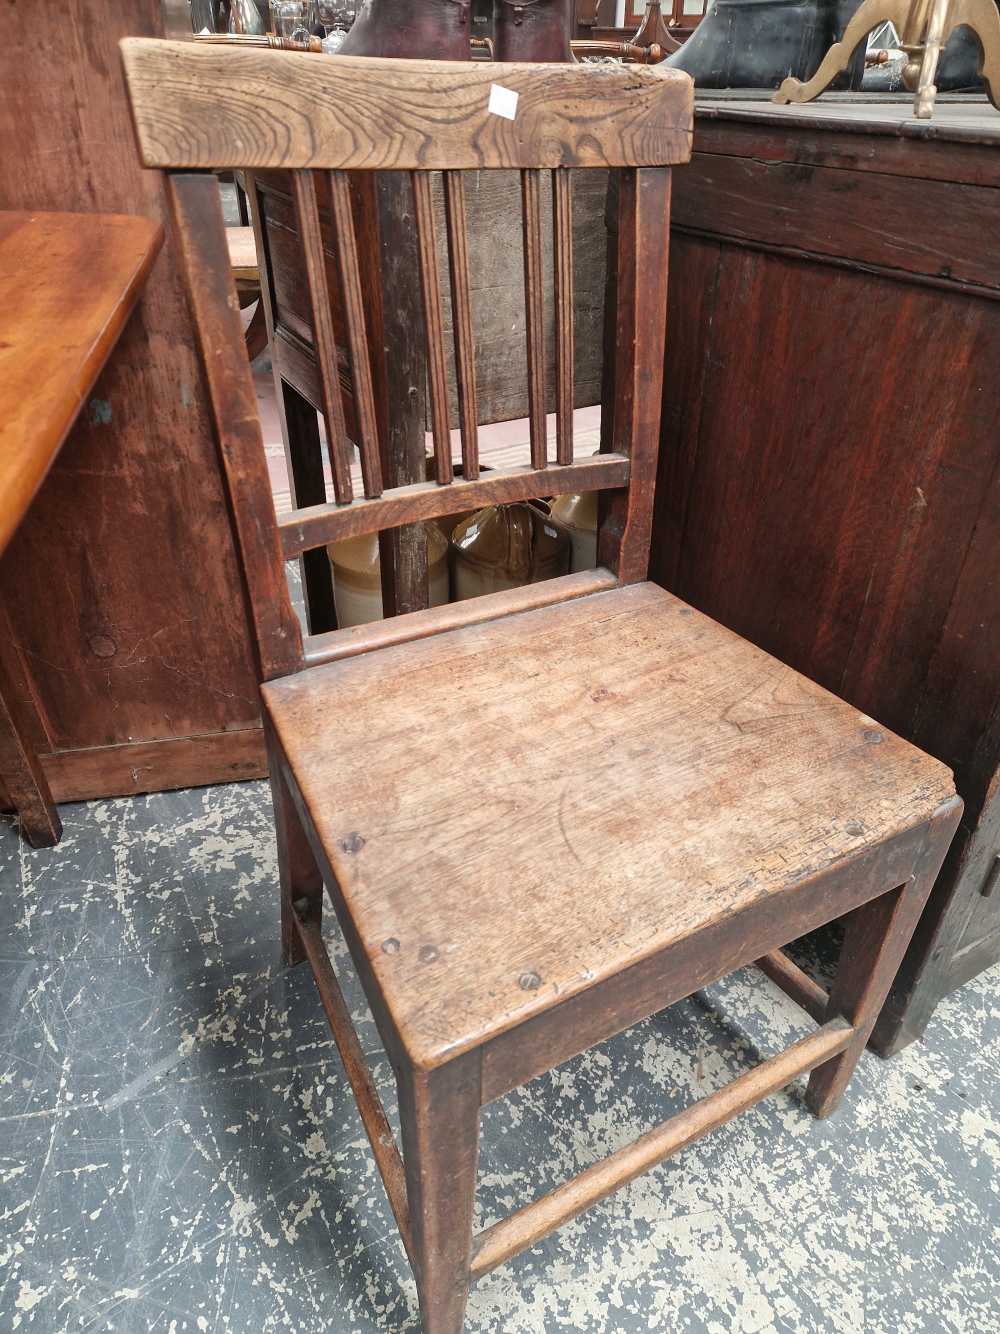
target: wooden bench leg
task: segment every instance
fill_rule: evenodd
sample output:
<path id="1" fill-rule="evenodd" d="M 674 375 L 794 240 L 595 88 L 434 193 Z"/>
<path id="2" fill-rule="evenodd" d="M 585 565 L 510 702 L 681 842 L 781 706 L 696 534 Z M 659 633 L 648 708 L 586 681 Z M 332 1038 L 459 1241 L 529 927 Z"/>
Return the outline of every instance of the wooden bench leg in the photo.
<path id="1" fill-rule="evenodd" d="M 18 812 L 23 832 L 32 846 L 37 848 L 55 845 L 61 837 L 62 828 L 43 769 L 31 741 L 5 667 L 0 658 L 0 771 L 11 799 Z"/>
<path id="2" fill-rule="evenodd" d="M 281 771 L 281 755 L 280 744 L 265 713 L 264 728 L 268 754 L 270 783 L 275 819 L 279 869 L 282 947 L 284 960 L 290 968 L 304 962 L 306 955 L 296 923 L 293 903 L 306 898 L 312 919 L 321 927 L 323 882 L 299 815 Z"/>
<path id="3" fill-rule="evenodd" d="M 827 1017 L 842 1015 L 855 1030 L 855 1037 L 842 1053 L 812 1071 L 806 1099 L 818 1118 L 827 1117 L 837 1108 L 866 1044 L 960 820 L 963 802 L 957 797 L 935 813 L 913 876 L 908 882 L 858 908 L 849 915 L 843 947 L 829 996 Z"/>
<path id="4" fill-rule="evenodd" d="M 479 1050 L 475 1050 L 428 1074 L 410 1070 L 398 1073 L 397 1081 L 413 1262 L 418 1289 L 422 1334 L 462 1334 L 468 1292 L 478 1151 L 481 1087 Z"/>

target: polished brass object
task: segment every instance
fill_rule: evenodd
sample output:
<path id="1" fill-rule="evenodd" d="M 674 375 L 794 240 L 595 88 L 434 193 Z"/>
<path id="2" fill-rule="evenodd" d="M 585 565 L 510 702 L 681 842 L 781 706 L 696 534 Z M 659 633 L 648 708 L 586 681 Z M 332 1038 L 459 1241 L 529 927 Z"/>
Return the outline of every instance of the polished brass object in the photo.
<path id="1" fill-rule="evenodd" d="M 1000 14 L 994 0 L 864 0 L 847 25 L 843 38 L 830 48 L 813 77 L 807 82 L 786 78 L 771 100 L 778 104 L 809 102 L 825 90 L 836 74 L 847 69 L 855 50 L 871 31 L 884 21 L 891 21 L 900 35 L 902 48 L 909 58 L 902 75 L 906 87 L 914 93 L 914 115 L 920 119 L 931 119 L 937 91 L 934 81 L 940 52 L 955 28 L 964 24 L 973 30 L 979 49 L 979 73 L 985 82 L 987 94 L 994 107 L 1000 108 Z"/>

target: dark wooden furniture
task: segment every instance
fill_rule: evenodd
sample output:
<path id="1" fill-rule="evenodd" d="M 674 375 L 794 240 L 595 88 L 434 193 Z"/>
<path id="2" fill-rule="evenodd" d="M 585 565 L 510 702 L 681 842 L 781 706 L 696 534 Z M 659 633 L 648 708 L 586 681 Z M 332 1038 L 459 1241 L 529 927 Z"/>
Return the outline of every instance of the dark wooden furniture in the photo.
<path id="1" fill-rule="evenodd" d="M 691 82 L 661 67 L 506 66 L 503 83 L 519 95 L 514 122 L 490 113 L 490 68 L 345 58 L 321 69 L 295 57 L 217 61 L 180 46 L 130 41 L 123 48 L 143 161 L 167 169 L 174 224 L 213 404 L 269 719 L 286 961 L 310 962 L 416 1275 L 424 1334 L 459 1334 L 468 1285 L 625 1183 L 808 1069 L 811 1105 L 823 1117 L 838 1105 L 961 814 L 948 769 L 646 580 L 665 346 L 666 284 L 644 279 L 667 251 L 671 166 L 687 157 Z M 769 973 L 821 1023 L 809 1036 L 505 1220 L 472 1236 L 480 1106 L 696 988 L 762 956 Z M 333 539 L 502 501 L 584 489 L 602 488 L 598 570 L 303 641 L 285 589 L 284 560 Z M 238 150 L 242 165 L 291 168 L 331 424 L 336 500 L 275 518 L 226 254 L 219 200 L 209 169 Z M 383 490 L 348 169 L 411 170 L 435 452 L 435 480 Z M 532 464 L 479 476 L 464 171 L 502 168 L 521 171 Z M 607 403 L 610 448 L 595 458 L 573 460 L 573 280 L 569 168 L 619 168 L 615 378 Z M 397 1078 L 403 1147 L 401 1159 L 355 1035 L 320 931 L 324 885 L 332 899 Z M 322 172 L 330 202 L 365 493 L 352 493 L 313 173 Z M 547 463 L 540 180 L 552 170 L 558 460 Z M 803 977 L 779 947 L 808 927 L 850 912 L 846 943 L 829 997 Z M 455 340 L 446 340 L 430 173 L 442 170 Z M 464 475 L 453 477 L 445 362 L 454 347 Z"/>
<path id="2" fill-rule="evenodd" d="M 128 319 L 163 240 L 163 228 L 153 220 L 124 216 L 0 212 L 0 555 L 20 525 Z M 57 842 L 62 829 L 34 743 L 41 726 L 32 698 L 19 699 L 6 664 L 14 658 L 9 625 L 0 610 L 0 806 L 14 805 L 20 816 L 22 828 L 32 846 L 49 846 Z"/>
<path id="3" fill-rule="evenodd" d="M 23 522 L 0 560 L 0 596 L 10 621 L 15 653 L 6 664 L 19 703 L 38 712 L 34 743 L 56 802 L 263 776 L 267 771 L 257 694 L 233 548 L 191 323 L 169 241 L 152 267 L 137 306 Z M 125 0 L 96 5 L 80 0 L 39 0 L 3 8 L 0 209 L 137 215 L 164 222 L 167 214 L 161 179 L 141 167 L 136 153 L 117 41 L 125 35 L 159 36 L 163 21 L 161 0 Z"/>
<path id="4" fill-rule="evenodd" d="M 871 104 L 847 93 L 798 109 L 698 94 L 693 162 L 676 180 L 671 251 L 670 344 L 651 573 L 662 585 L 953 767 L 966 810 L 963 823 L 875 1033 L 875 1047 L 885 1056 L 921 1034 L 940 996 L 1000 958 L 1000 894 L 992 892 L 1000 835 L 1000 803 L 995 798 L 1000 747 L 1000 602 L 996 596 L 1000 513 L 1000 383 L 994 370 L 1000 351 L 1000 250 L 995 223 L 1000 200 L 1000 116 L 980 99 L 941 96 L 930 127 L 914 121 L 909 96 Z"/>

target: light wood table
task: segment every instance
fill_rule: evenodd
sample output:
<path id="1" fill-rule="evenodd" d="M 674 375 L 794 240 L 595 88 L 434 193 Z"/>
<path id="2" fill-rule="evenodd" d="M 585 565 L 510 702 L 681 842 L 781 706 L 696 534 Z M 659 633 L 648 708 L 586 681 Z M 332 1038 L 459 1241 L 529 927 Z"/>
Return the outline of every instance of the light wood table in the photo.
<path id="1" fill-rule="evenodd" d="M 164 240 L 161 224 L 143 217 L 0 211 L 0 550 L 2 554 L 28 509 L 132 311 L 150 267 Z M 32 739 L 31 701 L 17 696 L 0 655 L 0 776 L 32 846 L 49 846 L 58 840 L 62 829 Z M 10 646 L 11 638 L 5 614 L 0 610 L 0 637 Z"/>

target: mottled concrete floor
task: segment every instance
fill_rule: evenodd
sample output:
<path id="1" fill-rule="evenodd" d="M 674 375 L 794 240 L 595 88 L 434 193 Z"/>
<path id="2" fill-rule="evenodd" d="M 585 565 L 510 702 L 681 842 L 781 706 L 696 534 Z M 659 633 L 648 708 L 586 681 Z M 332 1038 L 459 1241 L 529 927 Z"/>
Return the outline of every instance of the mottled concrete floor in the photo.
<path id="1" fill-rule="evenodd" d="M 0 825 L 0 1331 L 262 1332 L 350 1334 L 418 1329 L 412 1278 L 308 972 L 286 970 L 279 960 L 275 854 L 266 784 L 245 784 L 62 807 L 65 837 L 53 850 L 31 851 L 8 820 Z M 922 1043 L 886 1065 L 866 1053 L 843 1108 L 823 1124 L 804 1111 L 795 1087 L 755 1109 L 482 1281 L 471 1295 L 467 1329 L 476 1332 L 683 1330 L 698 1334 L 836 1331 L 996 1333 L 1000 1328 L 1000 1003 L 996 968 L 944 1002 Z M 492 1221 L 727 1079 L 809 1026 L 767 980 L 749 968 L 485 1109 L 479 1223 Z M 387 1105 L 396 1106 L 386 1062 L 341 947 L 330 937 Z"/>

